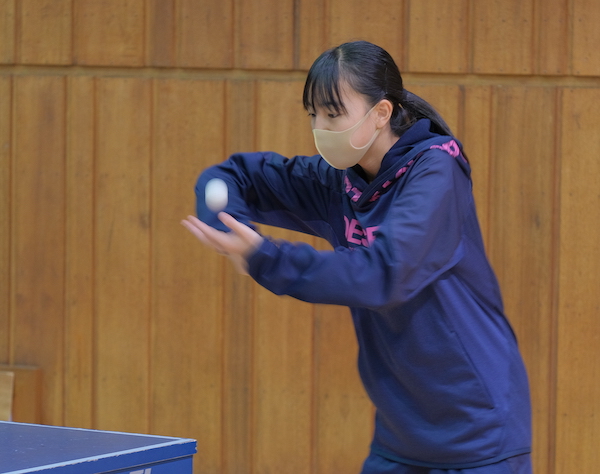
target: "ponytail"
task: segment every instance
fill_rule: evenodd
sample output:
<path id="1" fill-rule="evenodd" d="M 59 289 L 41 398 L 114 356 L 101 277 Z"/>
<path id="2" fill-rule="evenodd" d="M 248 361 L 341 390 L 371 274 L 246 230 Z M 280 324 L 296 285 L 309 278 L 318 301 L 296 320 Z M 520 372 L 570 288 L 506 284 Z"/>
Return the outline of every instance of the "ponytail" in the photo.
<path id="1" fill-rule="evenodd" d="M 418 120 L 424 118 L 430 120 L 433 126 L 433 131 L 441 135 L 447 135 L 452 136 L 453 134 L 450 128 L 433 106 L 423 99 L 415 94 L 404 89 L 400 100 L 396 117 L 392 114 L 391 126 L 393 131 L 400 136 Z"/>

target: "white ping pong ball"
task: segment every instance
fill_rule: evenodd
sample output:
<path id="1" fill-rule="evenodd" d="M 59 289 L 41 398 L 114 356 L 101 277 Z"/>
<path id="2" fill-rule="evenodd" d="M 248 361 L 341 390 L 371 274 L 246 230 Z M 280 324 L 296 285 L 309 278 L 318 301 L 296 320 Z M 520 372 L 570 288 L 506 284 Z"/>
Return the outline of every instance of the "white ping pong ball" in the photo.
<path id="1" fill-rule="evenodd" d="M 208 208 L 215 213 L 222 211 L 226 206 L 228 202 L 228 188 L 226 183 L 222 180 L 218 178 L 213 178 L 206 184 L 205 191 L 205 201 Z"/>

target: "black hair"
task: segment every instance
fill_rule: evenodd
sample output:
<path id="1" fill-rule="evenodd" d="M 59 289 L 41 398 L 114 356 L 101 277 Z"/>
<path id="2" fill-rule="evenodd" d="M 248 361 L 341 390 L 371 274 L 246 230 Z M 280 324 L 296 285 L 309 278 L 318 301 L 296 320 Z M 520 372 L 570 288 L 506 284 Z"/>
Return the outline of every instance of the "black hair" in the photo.
<path id="1" fill-rule="evenodd" d="M 389 100 L 393 107 L 390 123 L 393 132 L 399 137 L 419 119 L 424 118 L 431 120 L 435 132 L 444 135 L 453 135 L 450 128 L 439 114 L 427 101 L 404 89 L 400 71 L 389 53 L 382 48 L 366 41 L 356 41 L 343 44 L 325 51 L 315 61 L 309 70 L 303 93 L 303 105 L 306 110 L 314 112 L 315 106 L 330 108 L 337 113 L 346 112 L 341 96 L 340 85 L 344 81 L 357 92 L 367 97 L 372 107 L 385 98 Z"/>

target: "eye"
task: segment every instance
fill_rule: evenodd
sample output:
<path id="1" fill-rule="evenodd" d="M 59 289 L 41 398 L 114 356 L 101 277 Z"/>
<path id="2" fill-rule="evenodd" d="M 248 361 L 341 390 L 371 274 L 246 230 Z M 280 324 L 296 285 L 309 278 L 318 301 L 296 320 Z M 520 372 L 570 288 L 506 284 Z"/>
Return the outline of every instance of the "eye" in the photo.
<path id="1" fill-rule="evenodd" d="M 335 113 L 329 113 L 328 116 L 331 120 L 332 119 L 339 117 L 339 114 Z"/>
<path id="2" fill-rule="evenodd" d="M 308 116 L 312 118 L 316 117 L 316 114 L 313 112 L 308 112 Z"/>

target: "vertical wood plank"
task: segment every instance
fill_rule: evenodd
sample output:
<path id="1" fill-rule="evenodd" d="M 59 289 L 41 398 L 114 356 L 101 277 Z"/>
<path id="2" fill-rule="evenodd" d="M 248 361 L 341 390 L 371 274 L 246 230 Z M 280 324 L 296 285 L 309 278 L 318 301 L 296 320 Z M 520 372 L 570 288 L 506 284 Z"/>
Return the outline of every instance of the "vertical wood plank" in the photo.
<path id="1" fill-rule="evenodd" d="M 147 0 L 147 20 L 146 47 L 147 55 L 146 64 L 150 66 L 168 67 L 172 67 L 176 66 L 176 28 L 178 26 L 176 22 L 175 0 Z"/>
<path id="2" fill-rule="evenodd" d="M 146 80 L 132 78 L 98 79 L 96 96 L 97 114 L 94 251 L 95 289 L 95 375 L 94 380 L 95 422 L 96 428 L 123 431 L 146 432 L 149 425 L 148 383 L 149 379 L 149 356 L 150 210 L 150 83 Z"/>
<path id="3" fill-rule="evenodd" d="M 316 404 L 316 473 L 344 473 L 359 472 L 362 465 L 369 452 L 369 448 L 373 433 L 373 407 L 361 383 L 356 365 L 358 354 L 358 347 L 349 309 L 344 307 L 317 305 L 316 312 L 315 350 Z"/>
<path id="4" fill-rule="evenodd" d="M 313 418 L 313 388 L 312 369 L 313 333 L 313 306 L 287 297 L 278 297 L 258 287 L 255 306 L 256 318 L 254 352 L 255 356 L 254 409 L 254 446 L 253 459 L 255 472 L 282 472 L 309 473 L 313 463 L 312 440 Z M 307 118 L 304 134 L 301 125 L 303 118 L 301 100 L 302 83 L 266 81 L 258 85 L 258 148 L 262 150 L 272 149 L 289 156 L 302 153 L 310 144 L 310 129 Z M 301 236 L 293 232 L 264 228 L 265 233 L 289 240 L 300 240 Z M 304 241 L 313 242 L 312 237 L 304 237 Z M 282 113 L 280 103 L 287 104 Z M 279 101 L 273 101 L 271 97 L 278 97 Z"/>
<path id="5" fill-rule="evenodd" d="M 451 2 L 444 0 L 427 1 L 409 0 L 408 31 L 409 31 L 408 58 L 406 70 L 413 72 L 465 73 L 468 69 L 468 17 L 469 7 L 468 0 L 462 0 Z"/>
<path id="6" fill-rule="evenodd" d="M 18 5 L 21 10 L 19 32 L 19 53 L 18 62 L 22 64 L 45 64 L 59 65 L 70 64 L 72 60 L 72 47 L 71 43 L 72 33 L 72 0 L 21 0 Z"/>
<path id="7" fill-rule="evenodd" d="M 82 65 L 127 66 L 140 66 L 144 64 L 145 57 L 144 50 L 145 15 L 144 10 L 145 0 L 78 0 L 73 3 L 74 19 L 74 63 Z"/>
<path id="8" fill-rule="evenodd" d="M 472 42 L 473 72 L 483 74 L 533 74 L 533 28 L 533 0 L 491 0 L 486 2 L 473 1 L 473 37 Z"/>
<path id="9" fill-rule="evenodd" d="M 495 269 L 503 292 L 506 313 L 516 332 L 530 379 L 534 426 L 533 456 L 536 472 L 548 472 L 547 455 L 552 435 L 549 422 L 552 415 L 551 393 L 554 389 L 552 351 L 554 320 L 554 274 L 556 270 L 554 208 L 555 178 L 557 154 L 555 141 L 556 131 L 556 91 L 552 88 L 516 87 L 500 87 L 496 89 L 494 111 L 494 138 L 492 178 L 492 206 L 490 218 L 491 231 L 489 238 L 490 258 Z"/>
<path id="10" fill-rule="evenodd" d="M 15 0 L 0 0 L 0 64 L 11 64 L 15 62 L 15 25 L 16 21 L 15 6 Z"/>
<path id="11" fill-rule="evenodd" d="M 233 0 L 205 0 L 201 2 L 193 0 L 179 0 L 177 4 L 178 12 L 177 44 L 178 50 L 178 65 L 182 67 L 221 68 L 230 68 L 233 63 L 233 19 L 234 15 Z M 244 2 L 244 4 L 251 4 L 256 8 L 256 3 Z"/>
<path id="12" fill-rule="evenodd" d="M 600 197 L 597 180 L 600 173 L 600 164 L 595 153 L 589 151 L 600 148 L 600 137 L 597 132 L 597 104 L 600 99 L 600 91 L 596 89 L 566 89 L 563 94 L 561 183 L 560 228 L 560 268 L 559 279 L 560 289 L 558 309 L 558 354 L 556 450 L 556 473 L 571 472 L 593 472 L 600 463 L 598 417 L 600 410 L 600 334 L 598 316 L 600 305 L 600 294 L 598 290 L 600 251 L 597 240 L 600 233 Z"/>
<path id="13" fill-rule="evenodd" d="M 382 47 L 390 53 L 402 71 L 406 68 L 405 53 L 405 0 L 330 0 L 329 5 L 329 41 L 333 47 L 344 42 L 358 40 L 366 40 L 374 43 Z"/>
<path id="14" fill-rule="evenodd" d="M 94 116 L 94 78 L 82 76 L 68 79 L 66 195 L 66 232 L 65 329 L 65 392 L 64 396 L 65 424 L 72 427 L 93 428 L 93 379 L 94 281 L 93 275 L 94 221 Z"/>
<path id="15" fill-rule="evenodd" d="M 224 88 L 223 81 L 191 81 L 169 79 L 156 82 L 152 198 L 152 249 L 153 261 L 152 304 L 153 310 L 152 351 L 152 431 L 175 436 L 191 437 L 197 440 L 200 454 L 194 461 L 197 472 L 223 472 L 221 466 L 222 421 L 223 416 L 222 369 L 223 258 L 201 244 L 178 223 L 187 215 L 194 214 L 194 184 L 199 171 L 209 165 L 215 156 L 223 156 Z"/>
<path id="16" fill-rule="evenodd" d="M 259 150 L 272 150 L 285 156 L 290 157 L 297 155 L 310 155 L 315 153 L 312 133 L 309 119 L 302 103 L 302 96 L 304 84 L 304 80 L 274 81 L 263 80 L 257 84 L 257 146 Z M 281 104 L 286 104 L 283 111 Z"/>
<path id="17" fill-rule="evenodd" d="M 61 424 L 63 420 L 64 325 L 65 227 L 65 78 L 48 76 L 18 77 L 15 81 L 15 138 L 13 159 L 14 181 L 12 200 L 13 225 L 12 258 L 15 280 L 12 286 L 15 321 L 14 336 L 14 360 L 21 364 L 40 366 L 43 371 L 43 424 Z"/>
<path id="18" fill-rule="evenodd" d="M 572 58 L 572 74 L 580 76 L 595 76 L 600 75 L 600 53 L 598 47 L 600 40 L 600 32 L 597 26 L 600 21 L 600 4 L 594 0 L 578 0 L 572 2 L 573 7 L 572 28 L 573 41 Z"/>
<path id="19" fill-rule="evenodd" d="M 294 68 L 295 34 L 295 13 L 294 0 L 262 0 L 260 5 L 243 0 L 235 0 L 236 18 L 235 37 L 235 66 L 244 69 L 290 69 Z"/>
<path id="20" fill-rule="evenodd" d="M 254 465 L 255 472 L 281 472 L 310 473 L 312 464 L 312 394 L 311 375 L 312 331 L 312 307 L 286 297 L 278 297 L 261 288 L 257 291 L 255 343 L 255 356 Z M 277 232 L 277 238 L 293 239 L 291 232 Z"/>
<path id="21" fill-rule="evenodd" d="M 296 33 L 297 43 L 297 63 L 295 66 L 297 69 L 308 70 L 317 57 L 323 52 L 334 45 L 329 42 L 327 35 L 327 25 L 326 6 L 325 2 L 316 2 L 313 0 L 297 0 L 297 14 L 296 22 L 298 26 Z"/>
<path id="22" fill-rule="evenodd" d="M 250 473 L 252 468 L 252 392 L 254 358 L 253 345 L 255 316 L 254 311 L 254 296 L 257 284 L 251 279 L 238 274 L 227 261 L 223 261 L 225 268 L 223 325 L 224 349 L 223 434 L 223 474 L 243 474 Z M 226 155 L 246 151 L 256 151 L 256 86 L 254 81 L 239 80 L 227 82 L 227 104 Z"/>
<path id="23" fill-rule="evenodd" d="M 537 0 L 535 4 L 539 32 L 537 36 L 537 44 L 535 57 L 537 62 L 536 73 L 544 75 L 564 75 L 569 74 L 569 57 L 571 45 L 571 40 L 569 32 L 569 0 Z"/>
<path id="24" fill-rule="evenodd" d="M 12 167 L 11 162 L 11 151 L 12 85 L 12 77 L 0 77 L 0 97 L 4 98 L 0 103 L 0 362 L 10 363 L 10 336 L 11 332 L 10 303 L 11 279 L 11 196 Z"/>
<path id="25" fill-rule="evenodd" d="M 459 137 L 462 142 L 470 163 L 472 171 L 473 191 L 474 197 L 477 207 L 478 216 L 484 240 L 487 244 L 489 237 L 489 216 L 491 203 L 490 198 L 491 141 L 492 111 L 492 88 L 485 86 L 475 86 L 465 88 L 464 123 Z"/>

